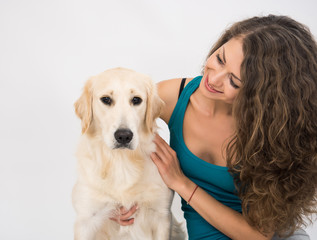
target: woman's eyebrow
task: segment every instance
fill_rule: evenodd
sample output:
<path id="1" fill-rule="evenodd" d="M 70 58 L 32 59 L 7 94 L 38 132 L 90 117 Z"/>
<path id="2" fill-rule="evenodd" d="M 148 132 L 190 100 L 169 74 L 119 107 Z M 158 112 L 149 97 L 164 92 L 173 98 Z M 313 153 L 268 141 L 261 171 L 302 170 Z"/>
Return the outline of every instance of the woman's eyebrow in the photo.
<path id="1" fill-rule="evenodd" d="M 223 59 L 224 63 L 226 63 L 225 50 L 224 46 L 222 47 L 223 51 Z M 241 82 L 241 78 L 240 80 L 235 74 L 231 73 L 232 76 Z"/>

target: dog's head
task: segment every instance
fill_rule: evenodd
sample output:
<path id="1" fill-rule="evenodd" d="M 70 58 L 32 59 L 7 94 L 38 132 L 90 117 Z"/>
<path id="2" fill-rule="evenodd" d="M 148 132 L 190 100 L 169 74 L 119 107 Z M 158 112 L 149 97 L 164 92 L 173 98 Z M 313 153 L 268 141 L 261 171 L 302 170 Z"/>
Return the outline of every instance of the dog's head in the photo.
<path id="1" fill-rule="evenodd" d="M 156 86 L 148 76 L 123 68 L 114 68 L 106 71 L 88 80 L 81 96 L 75 103 L 75 109 L 77 116 L 82 120 L 82 134 L 97 135 L 101 136 L 108 148 L 113 149 L 121 148 L 136 149 L 139 143 L 139 137 L 143 134 L 153 134 L 155 126 L 155 120 L 160 114 L 163 103 L 157 93 Z"/>

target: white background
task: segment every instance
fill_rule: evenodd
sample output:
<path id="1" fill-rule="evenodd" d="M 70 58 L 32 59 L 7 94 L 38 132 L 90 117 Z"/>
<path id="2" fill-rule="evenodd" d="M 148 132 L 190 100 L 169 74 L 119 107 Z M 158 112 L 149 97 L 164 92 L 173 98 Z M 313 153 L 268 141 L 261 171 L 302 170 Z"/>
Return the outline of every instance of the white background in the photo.
<path id="1" fill-rule="evenodd" d="M 317 36 L 316 0 L 310 0 L 268 0 L 259 2 L 252 0 L 241 1 L 233 0 L 222 1 L 200 0 L 141 0 L 137 1 L 59 0 L 50 1 L 44 0 L 0 0 L 0 150 L 0 240 L 68 240 L 73 238 L 74 212 L 71 203 L 71 190 L 76 178 L 74 153 L 80 133 L 80 123 L 74 113 L 73 104 L 79 96 L 84 83 L 89 77 L 110 68 L 119 66 L 131 68 L 151 76 L 156 82 L 175 77 L 193 77 L 199 74 L 207 52 L 225 28 L 234 22 L 251 16 L 271 13 L 288 15 L 309 26 L 313 34 Z M 317 239 L 317 223 L 307 229 L 313 239 Z M 172 207 L 178 218 L 182 218 L 178 202 Z M 167 138 L 167 130 L 163 127 L 162 134 Z"/>

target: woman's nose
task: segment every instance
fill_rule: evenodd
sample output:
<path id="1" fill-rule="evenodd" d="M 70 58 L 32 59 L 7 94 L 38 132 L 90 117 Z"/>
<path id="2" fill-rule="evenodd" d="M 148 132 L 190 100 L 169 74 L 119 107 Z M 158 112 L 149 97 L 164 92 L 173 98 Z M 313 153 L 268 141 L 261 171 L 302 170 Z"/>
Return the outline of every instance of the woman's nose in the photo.
<path id="1" fill-rule="evenodd" d="M 227 74 L 226 73 L 224 70 L 215 70 L 210 78 L 210 83 L 214 85 L 215 86 L 222 86 L 223 83 L 225 79 Z"/>

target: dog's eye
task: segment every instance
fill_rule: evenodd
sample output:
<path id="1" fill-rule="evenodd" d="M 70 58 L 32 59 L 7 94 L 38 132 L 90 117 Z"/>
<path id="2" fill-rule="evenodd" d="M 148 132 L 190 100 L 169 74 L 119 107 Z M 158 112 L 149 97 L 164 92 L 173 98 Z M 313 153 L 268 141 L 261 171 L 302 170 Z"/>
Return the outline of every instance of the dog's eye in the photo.
<path id="1" fill-rule="evenodd" d="M 109 97 L 101 97 L 100 99 L 103 103 L 107 105 L 111 105 L 112 103 L 112 99 Z"/>
<path id="2" fill-rule="evenodd" d="M 131 101 L 133 105 L 137 105 L 141 104 L 142 100 L 140 97 L 133 97 Z"/>

